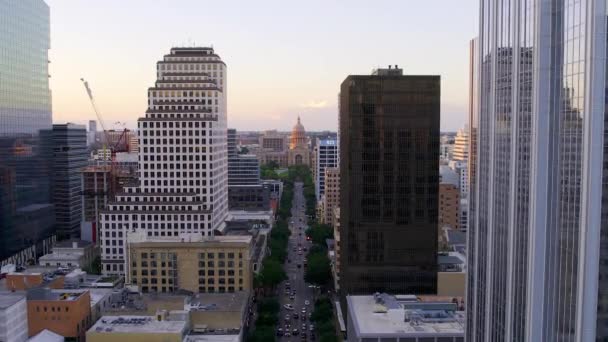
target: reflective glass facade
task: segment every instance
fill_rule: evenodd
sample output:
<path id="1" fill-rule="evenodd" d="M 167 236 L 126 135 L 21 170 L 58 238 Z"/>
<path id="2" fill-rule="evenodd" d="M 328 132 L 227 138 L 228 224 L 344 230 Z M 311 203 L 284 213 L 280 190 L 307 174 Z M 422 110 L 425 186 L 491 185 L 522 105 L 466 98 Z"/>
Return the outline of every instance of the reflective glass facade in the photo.
<path id="1" fill-rule="evenodd" d="M 469 254 L 467 339 L 471 341 L 606 341 L 606 267 L 608 214 L 602 204 L 608 201 L 608 194 L 601 190 L 606 187 L 605 144 L 604 122 L 606 101 L 606 2 L 586 0 L 481 0 L 480 5 L 480 30 L 478 51 L 477 96 L 474 100 L 479 109 L 478 116 L 472 116 L 471 127 L 477 127 L 477 165 L 471 212 L 473 224 L 469 232 Z"/>
<path id="2" fill-rule="evenodd" d="M 85 126 L 72 124 L 54 124 L 52 131 L 52 182 L 52 200 L 55 205 L 56 221 L 56 226 L 58 237 L 62 239 L 78 238 L 80 235 L 80 223 L 82 219 L 82 184 L 81 182 L 82 170 L 87 164 L 88 155 L 86 144 L 86 130 Z"/>
<path id="3" fill-rule="evenodd" d="M 43 240 L 52 234 L 54 223 L 54 211 L 50 201 L 48 152 L 50 140 L 41 139 L 40 131 L 51 129 L 51 98 L 48 79 L 48 50 L 50 46 L 50 36 L 49 27 L 50 15 L 48 6 L 41 0 L 0 0 L 0 261 L 24 249 Z"/>
<path id="4" fill-rule="evenodd" d="M 380 292 L 430 294 L 436 293 L 437 270 L 439 158 L 440 78 L 436 76 L 404 76 L 399 74 L 346 77 L 341 86 L 340 101 L 340 233 L 340 288 L 344 295 Z M 383 69 L 392 73 L 399 70 Z"/>

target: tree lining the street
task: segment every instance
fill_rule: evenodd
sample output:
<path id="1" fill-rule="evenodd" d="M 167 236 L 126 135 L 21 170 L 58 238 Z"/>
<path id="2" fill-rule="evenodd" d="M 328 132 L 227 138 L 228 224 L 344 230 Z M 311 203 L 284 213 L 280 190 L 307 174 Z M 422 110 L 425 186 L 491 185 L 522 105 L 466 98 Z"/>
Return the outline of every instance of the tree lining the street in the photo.
<path id="1" fill-rule="evenodd" d="M 338 342 L 338 339 L 336 335 L 336 330 L 332 303 L 330 299 L 324 296 L 315 301 L 314 308 L 311 317 L 311 321 L 315 322 L 315 331 L 319 337 L 319 341 L 328 342 Z"/>
<path id="2" fill-rule="evenodd" d="M 310 237 L 314 244 L 325 245 L 326 243 L 326 239 L 334 239 L 333 231 L 333 227 L 327 224 L 313 223 L 306 231 L 306 236 Z"/>
<path id="3" fill-rule="evenodd" d="M 276 324 L 279 320 L 280 305 L 278 299 L 275 297 L 260 300 L 257 307 L 257 316 L 255 330 L 250 333 L 247 340 L 251 342 L 257 342 L 276 341 L 275 332 Z"/>
<path id="4" fill-rule="evenodd" d="M 329 258 L 327 256 L 327 251 L 318 245 L 314 245 L 311 249 L 307 257 L 307 263 L 304 278 L 306 282 L 319 286 L 326 287 L 331 281 L 331 267 Z"/>
<path id="5" fill-rule="evenodd" d="M 283 281 L 288 278 L 283 266 L 288 254 L 288 243 L 291 232 L 288 225 L 288 220 L 290 219 L 294 193 L 293 189 L 295 181 L 301 181 L 311 174 L 309 168 L 292 167 L 287 170 L 289 171 L 278 176 L 284 183 L 284 187 L 277 213 L 277 220 L 269 235 L 268 247 L 269 253 L 264 260 L 260 272 L 255 276 L 254 281 L 257 292 L 265 295 L 270 292 L 271 296 L 259 300 L 257 311 L 257 317 L 254 330 L 248 336 L 248 341 L 259 342 L 276 341 L 275 332 L 276 326 L 279 321 L 280 304 L 276 292 L 276 287 Z M 266 169 L 276 173 L 275 169 L 279 165 L 271 165 Z"/>

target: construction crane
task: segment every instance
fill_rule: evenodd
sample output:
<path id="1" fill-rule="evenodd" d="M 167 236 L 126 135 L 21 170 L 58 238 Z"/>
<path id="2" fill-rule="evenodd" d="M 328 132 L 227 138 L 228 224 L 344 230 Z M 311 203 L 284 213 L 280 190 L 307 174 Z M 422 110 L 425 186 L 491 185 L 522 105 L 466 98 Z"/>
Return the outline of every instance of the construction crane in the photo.
<path id="1" fill-rule="evenodd" d="M 110 137 L 106 128 L 100 112 L 97 106 L 91 90 L 87 81 L 83 78 L 79 79 L 82 81 L 85 88 L 88 96 L 97 118 L 102 128 L 104 136 L 103 152 L 105 157 L 107 148 L 107 144 L 111 143 Z M 125 151 L 128 151 L 128 146 L 129 142 L 127 136 L 128 129 L 124 128 L 125 124 L 118 121 L 114 125 L 119 124 L 123 126 L 123 130 L 121 134 L 115 143 L 114 146 L 110 145 L 111 160 L 113 163 L 114 159 L 115 153 L 119 150 L 120 144 L 124 138 L 125 144 Z"/>
<path id="2" fill-rule="evenodd" d="M 83 78 L 79 79 L 82 81 L 85 88 L 88 96 L 97 118 L 101 126 L 105 137 L 107 142 L 107 132 L 104 125 L 103 120 L 95 102 L 92 92 L 87 81 Z"/>

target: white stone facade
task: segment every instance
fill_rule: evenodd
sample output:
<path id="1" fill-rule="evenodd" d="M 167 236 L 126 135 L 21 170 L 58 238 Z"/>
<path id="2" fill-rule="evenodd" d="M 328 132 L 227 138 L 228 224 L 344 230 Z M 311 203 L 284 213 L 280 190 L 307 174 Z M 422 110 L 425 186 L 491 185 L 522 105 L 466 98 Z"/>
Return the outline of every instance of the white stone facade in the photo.
<path id="1" fill-rule="evenodd" d="M 155 86 L 148 89 L 148 108 L 145 117 L 138 119 L 139 157 L 139 186 L 125 187 L 125 192 L 116 196 L 116 202 L 109 204 L 108 209 L 101 214 L 101 228 L 102 268 L 104 274 L 124 274 L 125 269 L 126 237 L 128 231 L 144 230 L 148 236 L 177 236 L 181 233 L 193 233 L 209 236 L 224 226 L 228 211 L 226 83 L 226 66 L 211 48 L 173 48 L 170 53 L 157 63 L 157 80 Z"/>
<path id="2" fill-rule="evenodd" d="M 28 336 L 27 300 L 23 294 L 9 293 L 5 294 L 0 294 L 0 341 L 7 342 L 18 342 L 27 341 Z"/>

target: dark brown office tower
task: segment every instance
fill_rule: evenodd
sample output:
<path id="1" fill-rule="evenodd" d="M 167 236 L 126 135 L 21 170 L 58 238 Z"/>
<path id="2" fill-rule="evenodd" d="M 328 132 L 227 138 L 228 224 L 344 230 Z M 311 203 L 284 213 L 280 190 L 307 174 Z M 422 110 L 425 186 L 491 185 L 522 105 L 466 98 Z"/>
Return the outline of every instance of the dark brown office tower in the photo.
<path id="1" fill-rule="evenodd" d="M 350 75 L 342 82 L 340 98 L 340 221 L 341 261 L 340 284 L 341 296 L 382 292 L 398 294 L 436 294 L 437 268 L 439 156 L 440 114 L 440 76 L 403 76 L 401 68 L 390 68 L 376 70 L 370 75 Z"/>

